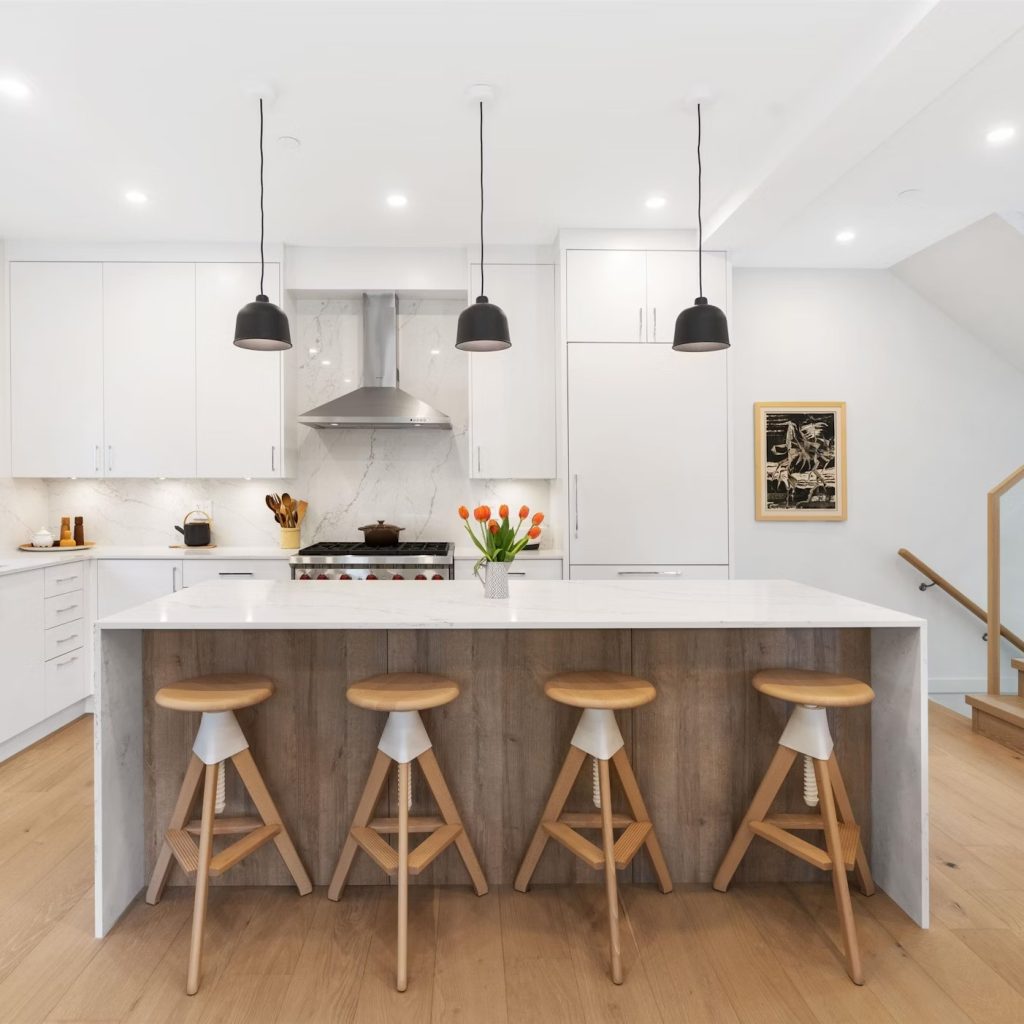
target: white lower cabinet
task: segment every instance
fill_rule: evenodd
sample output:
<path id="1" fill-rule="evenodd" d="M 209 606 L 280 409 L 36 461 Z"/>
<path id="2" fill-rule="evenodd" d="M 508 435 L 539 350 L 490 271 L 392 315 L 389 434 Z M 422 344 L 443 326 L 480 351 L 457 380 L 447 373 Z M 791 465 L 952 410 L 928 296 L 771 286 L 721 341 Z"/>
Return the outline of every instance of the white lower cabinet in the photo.
<path id="1" fill-rule="evenodd" d="M 571 565 L 570 580 L 608 580 L 673 582 L 687 580 L 723 580 L 729 578 L 729 565 L 633 565 L 612 564 L 608 565 Z"/>
<path id="2" fill-rule="evenodd" d="M 563 562 L 561 558 L 521 558 L 515 560 L 509 568 L 509 579 L 552 580 L 561 580 L 563 576 Z M 475 558 L 455 558 L 455 580 L 474 579 L 473 568 L 476 562 Z"/>
<path id="3" fill-rule="evenodd" d="M 51 716 L 88 696 L 91 691 L 90 675 L 85 650 L 81 650 L 46 661 L 45 667 L 45 717 Z"/>
<path id="4" fill-rule="evenodd" d="M 98 617 L 102 618 L 172 593 L 182 587 L 182 559 L 108 559 L 97 562 L 98 576 Z"/>
<path id="5" fill-rule="evenodd" d="M 0 744 L 46 718 L 44 680 L 43 575 L 39 569 L 0 578 L 0 656 L 2 663 L 0 674 Z"/>

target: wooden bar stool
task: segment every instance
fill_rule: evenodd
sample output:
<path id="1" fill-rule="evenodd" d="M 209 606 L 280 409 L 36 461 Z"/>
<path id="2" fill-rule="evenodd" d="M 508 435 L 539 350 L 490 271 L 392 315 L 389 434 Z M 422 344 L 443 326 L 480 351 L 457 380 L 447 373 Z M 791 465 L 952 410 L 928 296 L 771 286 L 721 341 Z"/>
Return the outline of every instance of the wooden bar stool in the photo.
<path id="1" fill-rule="evenodd" d="M 549 699 L 583 710 L 567 756 L 542 813 L 540 821 L 515 878 L 514 888 L 525 893 L 548 840 L 553 838 L 595 870 L 604 869 L 608 907 L 611 971 L 613 983 L 622 984 L 622 969 L 616 870 L 627 868 L 642 846 L 646 847 L 662 893 L 672 892 L 672 881 L 649 814 L 633 772 L 615 716 L 615 711 L 634 708 L 651 702 L 657 694 L 653 685 L 645 680 L 613 672 L 591 671 L 559 674 L 545 681 L 544 690 Z M 594 759 L 594 802 L 600 813 L 563 813 L 563 809 L 587 755 Z M 633 817 L 613 813 L 609 763 L 614 766 Z M 600 848 L 579 833 L 579 829 L 601 830 L 602 844 Z M 616 829 L 624 830 L 616 841 L 614 834 Z"/>
<path id="2" fill-rule="evenodd" d="M 779 747 L 714 878 L 713 888 L 725 893 L 755 834 L 822 870 L 831 871 L 849 976 L 857 985 L 863 984 L 862 967 L 846 871 L 853 870 L 863 894 L 872 895 L 875 891 L 867 859 L 834 751 L 825 708 L 850 708 L 871 703 L 875 693 L 865 682 L 833 674 L 789 669 L 773 669 L 755 673 L 752 686 L 760 692 L 796 705 L 779 742 Z M 809 807 L 820 806 L 820 814 L 767 813 L 799 753 L 804 757 L 804 800 Z M 793 834 L 802 831 L 824 831 L 825 850 Z"/>
<path id="3" fill-rule="evenodd" d="M 390 876 L 398 876 L 398 922 L 396 988 L 405 992 L 408 978 L 408 877 L 418 875 L 454 842 L 478 896 L 488 893 L 487 882 L 439 765 L 419 712 L 447 704 L 459 696 L 459 685 L 445 677 L 421 673 L 381 674 L 350 685 L 346 694 L 350 703 L 365 709 L 389 712 L 370 773 L 334 872 L 328 892 L 329 899 L 339 901 L 359 847 Z M 410 817 L 411 791 L 411 762 L 418 763 L 440 813 L 440 817 Z M 374 818 L 374 812 L 380 800 L 393 762 L 398 764 L 398 818 Z M 413 851 L 409 851 L 409 832 L 429 834 Z M 397 834 L 397 850 L 381 837 Z"/>
<path id="4" fill-rule="evenodd" d="M 195 898 L 187 980 L 187 994 L 198 992 L 209 882 L 273 839 L 301 895 L 311 892 L 313 887 L 252 756 L 233 711 L 261 704 L 276 692 L 273 681 L 265 677 L 247 674 L 222 674 L 189 679 L 157 691 L 156 704 L 174 710 L 203 713 L 190 762 L 156 861 L 145 902 L 156 905 L 162 896 L 170 872 L 172 855 L 189 878 L 195 876 Z M 224 809 L 224 773 L 221 766 L 230 758 L 260 817 L 215 818 Z M 190 821 L 205 769 L 205 779 L 201 820 Z M 217 853 L 213 852 L 214 836 L 237 835 L 241 837 Z"/>

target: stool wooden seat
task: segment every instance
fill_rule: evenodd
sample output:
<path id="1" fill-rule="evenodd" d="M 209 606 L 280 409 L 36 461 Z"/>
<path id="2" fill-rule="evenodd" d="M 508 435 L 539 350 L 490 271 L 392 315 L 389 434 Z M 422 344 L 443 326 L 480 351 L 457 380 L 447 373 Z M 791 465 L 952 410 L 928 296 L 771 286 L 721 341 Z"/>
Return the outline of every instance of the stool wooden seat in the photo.
<path id="1" fill-rule="evenodd" d="M 752 684 L 760 692 L 796 705 L 779 742 L 779 747 L 721 863 L 712 886 L 725 893 L 753 838 L 759 836 L 821 870 L 831 871 L 848 972 L 855 984 L 863 984 L 863 973 L 846 871 L 852 870 L 864 895 L 874 894 L 874 884 L 849 797 L 834 752 L 825 708 L 847 708 L 867 704 L 875 695 L 869 684 L 852 678 L 826 673 L 776 668 L 756 673 Z M 798 754 L 804 757 L 804 801 L 811 809 L 820 805 L 820 813 L 768 813 Z M 824 849 L 792 833 L 807 831 L 824 833 Z"/>
<path id="2" fill-rule="evenodd" d="M 758 672 L 753 677 L 753 687 L 763 694 L 791 703 L 827 707 L 848 708 L 870 703 L 874 697 L 873 690 L 867 683 L 847 677 L 820 672 L 786 669 L 771 669 Z"/>
<path id="3" fill-rule="evenodd" d="M 157 904 L 166 888 L 173 857 L 188 877 L 195 877 L 195 896 L 186 990 L 191 995 L 198 991 L 210 877 L 218 877 L 269 841 L 274 842 L 301 896 L 312 892 L 312 884 L 254 760 L 233 711 L 262 703 L 275 693 L 274 681 L 260 675 L 224 674 L 190 679 L 159 689 L 154 701 L 166 709 L 203 713 L 188 767 L 159 852 L 146 895 L 147 904 Z M 230 759 L 257 810 L 258 817 L 216 818 L 224 804 L 224 764 Z M 201 819 L 190 821 L 202 780 L 204 784 Z M 239 837 L 215 854 L 214 838 L 222 835 Z"/>
<path id="4" fill-rule="evenodd" d="M 555 675 L 544 682 L 544 692 L 550 699 L 563 704 L 579 708 L 622 710 L 638 707 L 653 701 L 656 696 L 656 689 L 648 681 L 619 673 L 604 671 L 581 671 Z"/>
<path id="5" fill-rule="evenodd" d="M 398 878 L 398 911 L 396 987 L 405 992 L 408 982 L 408 878 L 419 874 L 453 843 L 465 866 L 477 895 L 487 894 L 488 884 L 437 760 L 419 712 L 447 704 L 459 696 L 459 685 L 449 678 L 423 673 L 395 673 L 375 676 L 352 684 L 347 691 L 348 700 L 356 706 L 389 713 L 366 785 L 347 834 L 327 893 L 330 900 L 340 900 L 357 851 L 361 849 L 389 876 Z M 411 762 L 417 762 L 439 811 L 439 817 L 410 817 L 411 789 Z M 398 818 L 375 818 L 375 810 L 385 790 L 390 769 L 393 762 L 398 762 Z M 428 836 L 413 850 L 409 849 L 410 832 Z M 396 835 L 397 850 L 383 837 Z"/>
<path id="6" fill-rule="evenodd" d="M 622 967 L 616 870 L 626 868 L 642 847 L 646 847 L 662 893 L 672 891 L 671 878 L 648 811 L 625 750 L 614 712 L 648 704 L 657 694 L 651 682 L 628 675 L 603 671 L 561 673 L 548 679 L 543 686 L 547 696 L 557 702 L 584 709 L 567 755 L 513 884 L 518 891 L 525 893 L 549 839 L 554 839 L 596 871 L 604 869 L 608 907 L 611 977 L 616 984 L 622 983 Z M 595 804 L 599 813 L 562 813 L 584 761 L 588 755 L 593 759 L 595 779 Z M 614 766 L 632 816 L 613 814 L 610 765 Z M 601 830 L 601 847 L 581 835 L 582 830 Z M 615 838 L 617 828 L 622 834 Z"/>

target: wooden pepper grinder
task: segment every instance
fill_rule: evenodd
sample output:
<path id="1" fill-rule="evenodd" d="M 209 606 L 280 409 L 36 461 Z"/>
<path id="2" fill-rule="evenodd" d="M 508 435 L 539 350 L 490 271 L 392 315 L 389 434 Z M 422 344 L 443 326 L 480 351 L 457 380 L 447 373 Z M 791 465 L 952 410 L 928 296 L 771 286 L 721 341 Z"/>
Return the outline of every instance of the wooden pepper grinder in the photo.
<path id="1" fill-rule="evenodd" d="M 74 520 L 74 538 L 75 546 L 80 547 L 85 547 L 84 521 L 82 516 L 76 516 Z"/>
<path id="2" fill-rule="evenodd" d="M 71 526 L 71 516 L 62 516 L 61 521 L 59 547 L 75 547 L 75 542 L 72 535 Z"/>

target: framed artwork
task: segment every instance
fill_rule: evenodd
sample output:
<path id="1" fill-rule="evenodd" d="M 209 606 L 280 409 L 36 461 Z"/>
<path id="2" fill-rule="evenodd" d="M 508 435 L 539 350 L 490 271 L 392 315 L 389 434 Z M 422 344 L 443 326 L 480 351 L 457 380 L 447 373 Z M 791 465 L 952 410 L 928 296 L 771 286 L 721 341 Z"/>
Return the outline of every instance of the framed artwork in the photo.
<path id="1" fill-rule="evenodd" d="M 757 402 L 755 406 L 755 519 L 762 521 L 840 521 L 847 519 L 847 497 L 845 403 Z"/>

